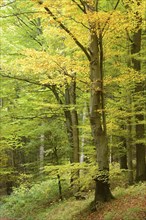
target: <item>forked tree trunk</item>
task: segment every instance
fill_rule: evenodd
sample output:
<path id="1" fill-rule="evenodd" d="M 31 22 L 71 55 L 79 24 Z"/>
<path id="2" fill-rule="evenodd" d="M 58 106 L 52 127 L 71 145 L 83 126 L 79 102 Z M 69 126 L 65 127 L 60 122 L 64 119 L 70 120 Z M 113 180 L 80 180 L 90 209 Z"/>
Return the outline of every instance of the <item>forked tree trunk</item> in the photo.
<path id="1" fill-rule="evenodd" d="M 101 202 L 109 201 L 112 197 L 110 189 L 108 177 L 109 167 L 109 154 L 107 142 L 106 127 L 104 110 L 103 93 L 103 83 L 102 64 L 103 60 L 101 58 L 101 53 L 99 45 L 99 39 L 94 31 L 92 31 L 95 27 L 91 25 L 91 38 L 90 51 L 91 55 L 90 68 L 91 90 L 90 105 L 90 118 L 91 128 L 95 146 L 96 146 L 97 158 L 98 167 L 98 171 L 100 175 L 97 176 L 95 180 L 96 182 L 95 199 L 95 203 L 98 203 L 98 201 L 103 201 Z"/>
<path id="2" fill-rule="evenodd" d="M 98 172 L 102 172 L 101 178 L 96 177 L 95 182 L 96 180 L 95 202 L 100 201 L 109 201 L 112 197 L 110 190 L 108 179 L 109 164 L 106 128 L 103 93 L 103 81 L 102 68 L 103 60 L 102 39 L 102 35 L 98 38 L 96 32 L 96 26 L 95 22 L 89 19 L 90 33 L 91 43 L 89 48 L 90 54 L 84 45 L 82 45 L 69 29 L 60 21 L 57 18 L 52 12 L 49 7 L 44 7 L 47 12 L 59 25 L 74 41 L 77 46 L 82 50 L 90 62 L 90 72 L 91 88 L 90 111 L 90 119 L 93 138 L 97 153 Z M 80 7 L 86 15 L 88 10 L 93 14 L 98 11 L 98 4 L 99 0 L 93 1 L 80 1 L 81 5 L 74 1 L 76 5 Z M 40 1 L 39 4 L 43 4 Z M 104 176 L 104 181 L 103 179 Z"/>
<path id="3" fill-rule="evenodd" d="M 105 108 L 104 98 L 103 83 L 103 53 L 102 36 L 102 32 L 103 31 L 99 30 L 99 36 L 97 36 L 96 29 L 100 29 L 100 26 L 97 27 L 94 21 L 89 21 L 90 29 L 90 48 L 89 46 L 90 54 L 90 79 L 91 83 L 90 98 L 90 120 L 92 133 L 97 155 L 98 173 L 99 173 L 95 179 L 96 184 L 95 193 L 95 204 L 97 204 L 100 200 L 100 202 L 104 202 L 108 201 L 113 198 L 113 197 L 110 190 L 109 179 L 109 151 L 107 141 L 106 127 Z M 88 10 L 93 13 L 97 12 L 98 10 L 98 5 L 99 1 L 97 0 L 96 0 L 94 4 L 95 4 L 93 8 L 93 6 L 88 6 Z"/>

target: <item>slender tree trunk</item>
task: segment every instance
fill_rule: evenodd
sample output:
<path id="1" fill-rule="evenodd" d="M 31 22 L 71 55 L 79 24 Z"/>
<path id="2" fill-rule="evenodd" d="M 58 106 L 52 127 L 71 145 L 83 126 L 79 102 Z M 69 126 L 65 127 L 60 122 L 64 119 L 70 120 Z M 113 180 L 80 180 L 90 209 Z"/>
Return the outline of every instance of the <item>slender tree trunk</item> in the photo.
<path id="1" fill-rule="evenodd" d="M 61 179 L 59 174 L 57 174 L 58 183 L 59 197 L 62 202 L 63 199 L 62 190 Z M 58 154 L 56 146 L 54 148 L 54 153 L 56 160 L 56 164 L 59 165 L 59 161 Z"/>
<path id="2" fill-rule="evenodd" d="M 84 162 L 84 150 L 85 140 L 85 136 L 83 132 L 82 133 L 81 143 L 80 158 L 80 163 Z M 85 125 L 86 113 L 86 102 L 85 105 L 83 109 L 82 116 L 82 125 L 84 126 Z"/>
<path id="3" fill-rule="evenodd" d="M 133 158 L 132 145 L 132 132 L 131 121 L 132 120 L 128 121 L 127 126 L 128 136 L 126 146 L 127 144 L 127 156 L 128 172 L 128 179 L 129 185 L 132 185 L 134 181 L 133 172 L 133 160 L 132 162 Z"/>
<path id="4" fill-rule="evenodd" d="M 78 116 L 76 106 L 76 74 L 74 73 L 72 73 L 72 80 L 68 88 L 69 88 L 69 94 L 70 104 L 70 108 L 72 108 L 72 110 L 70 110 L 71 117 L 72 129 L 72 134 L 73 146 L 72 153 L 73 163 L 79 163 L 79 144 L 79 135 L 78 120 Z M 71 175 L 71 186 L 74 186 L 78 191 L 79 189 L 79 184 L 78 180 L 79 176 L 79 170 L 75 171 L 73 171 Z"/>
<path id="5" fill-rule="evenodd" d="M 73 79 L 70 86 L 70 103 L 73 109 L 71 111 L 72 128 L 73 138 L 73 161 L 78 163 L 79 161 L 79 135 L 78 120 L 78 116 L 76 108 L 76 77 L 74 72 L 74 74 Z"/>
<path id="6" fill-rule="evenodd" d="M 40 166 L 39 170 L 40 168 L 40 174 L 42 174 L 44 167 L 44 147 L 45 135 L 43 134 L 41 134 L 40 139 L 40 145 L 39 152 Z"/>
<path id="7" fill-rule="evenodd" d="M 135 116 L 134 116 L 132 116 L 134 112 L 133 106 L 133 102 L 132 93 L 130 90 L 129 93 L 127 96 L 127 101 L 129 117 L 127 119 L 127 127 L 126 125 L 127 132 L 128 134 L 126 139 L 127 153 L 127 157 L 128 173 L 128 179 L 129 185 L 132 185 L 134 182 L 133 164 L 133 152 L 134 144 L 132 143 L 134 140 L 133 136 L 134 136 L 132 132 L 132 128 L 136 128 L 134 126 L 132 127 L 132 123 L 133 117 L 135 121 Z M 130 56 L 131 52 L 131 46 L 128 37 L 127 42 L 127 46 L 128 50 L 127 51 L 129 59 L 128 57 L 127 61 L 127 65 L 130 69 L 131 65 L 131 60 Z"/>
<path id="8" fill-rule="evenodd" d="M 69 108 L 70 108 L 70 96 L 69 87 L 70 86 L 66 85 L 65 94 L 65 104 L 67 107 L 68 108 L 64 110 L 64 112 L 66 120 L 66 127 L 67 129 L 68 139 L 71 149 L 70 158 L 70 162 L 72 163 L 74 162 L 73 153 L 74 146 L 73 139 L 73 130 L 72 121 L 71 112 Z"/>
<path id="9" fill-rule="evenodd" d="M 65 121 L 66 129 L 68 137 L 68 141 L 70 146 L 71 151 L 70 156 L 70 161 L 72 164 L 74 160 L 73 157 L 73 149 L 74 147 L 73 142 L 73 138 L 72 123 L 71 112 L 69 108 L 70 108 L 70 96 L 69 87 L 70 86 L 66 85 L 64 96 L 64 101 L 65 99 L 64 103 L 59 96 L 58 91 L 57 91 L 55 86 L 54 85 L 51 89 L 54 94 L 55 97 L 59 104 L 61 105 L 65 104 L 66 106 L 67 107 L 63 109 L 64 111 Z"/>
<path id="10" fill-rule="evenodd" d="M 68 140 L 70 145 L 71 150 L 70 157 L 70 162 L 73 163 L 79 162 L 79 139 L 78 120 L 78 116 L 76 108 L 75 110 L 76 100 L 76 81 L 75 76 L 73 76 L 73 80 L 70 85 L 68 84 L 66 84 L 65 92 L 64 96 L 66 108 L 64 108 L 64 113 L 66 121 L 66 127 L 68 136 Z M 63 105 L 63 103 L 59 96 L 58 92 L 57 92 L 55 87 L 53 87 L 52 90 L 59 104 Z M 75 180 L 78 175 L 79 177 L 79 173 L 78 171 L 76 176 L 75 174 L 76 177 L 74 177 L 74 172 L 71 176 L 71 185 L 73 185 L 73 181 Z M 73 108 L 73 110 L 70 109 Z"/>

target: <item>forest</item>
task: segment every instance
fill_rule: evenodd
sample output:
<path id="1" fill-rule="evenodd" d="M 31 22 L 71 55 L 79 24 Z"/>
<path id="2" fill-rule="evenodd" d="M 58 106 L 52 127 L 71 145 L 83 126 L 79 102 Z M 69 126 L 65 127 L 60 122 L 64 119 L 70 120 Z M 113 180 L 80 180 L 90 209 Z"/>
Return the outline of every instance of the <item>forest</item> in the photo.
<path id="1" fill-rule="evenodd" d="M 146 220 L 146 214 L 146 69 L 146 0 L 0 0 L 1 11 L 0 15 L 1 29 L 0 94 L 0 220 Z"/>

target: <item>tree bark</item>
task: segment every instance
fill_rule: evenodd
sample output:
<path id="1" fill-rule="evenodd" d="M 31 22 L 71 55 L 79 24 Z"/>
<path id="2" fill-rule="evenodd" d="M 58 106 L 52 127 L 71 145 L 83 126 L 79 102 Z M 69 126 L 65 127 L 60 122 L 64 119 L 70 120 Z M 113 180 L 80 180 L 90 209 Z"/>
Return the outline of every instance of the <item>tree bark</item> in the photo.
<path id="1" fill-rule="evenodd" d="M 89 52 L 80 42 L 66 26 L 60 21 L 57 18 L 52 12 L 49 7 L 43 7 L 47 12 L 59 25 L 73 40 L 76 44 L 86 56 L 90 63 L 90 74 L 91 88 L 90 92 L 91 96 L 90 101 L 90 118 L 91 128 L 95 146 L 96 148 L 97 154 L 98 172 L 102 172 L 101 176 L 102 178 L 96 178 L 95 202 L 100 201 L 107 201 L 112 198 L 109 185 L 108 178 L 109 164 L 108 152 L 107 139 L 106 130 L 105 111 L 104 106 L 103 83 L 103 59 L 102 36 L 102 32 L 100 37 L 101 38 L 97 37 L 96 30 L 96 25 L 94 21 L 93 22 L 89 20 L 90 34 L 90 38 L 91 42 L 89 48 Z M 96 0 L 91 3 L 88 1 L 81 1 L 83 8 L 84 13 L 86 14 L 90 11 L 93 14 L 98 11 L 98 0 Z M 103 181 L 103 172 L 105 172 L 104 177 Z M 116 8 L 119 2 L 118 1 L 115 7 Z M 40 1 L 39 4 L 43 4 Z"/>
<path id="2" fill-rule="evenodd" d="M 79 161 L 79 137 L 78 120 L 78 116 L 76 108 L 76 76 L 75 76 L 76 74 L 74 73 L 73 79 L 70 86 L 70 104 L 71 104 L 73 109 L 71 111 L 72 128 L 73 136 L 73 147 L 74 145 L 73 152 L 73 161 L 78 163 Z"/>
<path id="3" fill-rule="evenodd" d="M 40 168 L 40 173 L 42 176 L 42 174 L 44 167 L 44 152 L 45 154 L 44 147 L 45 135 L 43 134 L 41 134 L 40 139 L 40 144 L 39 153 L 40 165 L 39 170 Z"/>
<path id="4" fill-rule="evenodd" d="M 97 157 L 98 169 L 99 174 L 95 179 L 96 184 L 95 195 L 95 203 L 98 203 L 98 201 L 103 201 L 101 202 L 109 201 L 112 197 L 112 195 L 110 189 L 108 177 L 109 167 L 109 152 L 107 142 L 106 127 L 104 110 L 105 110 L 104 106 L 103 95 L 103 80 L 102 63 L 103 61 L 101 51 L 102 48 L 100 46 L 102 39 L 102 37 L 99 39 L 95 31 L 93 30 L 96 28 L 94 24 L 90 24 L 91 32 L 90 55 L 91 53 L 90 70 L 91 89 L 90 91 L 91 95 L 90 96 L 90 119 L 92 134 L 95 146 L 96 146 Z"/>
<path id="5" fill-rule="evenodd" d="M 132 139 L 133 141 L 132 132 L 132 118 L 133 117 L 129 116 L 127 122 L 127 129 L 128 135 L 126 140 L 127 152 L 127 157 L 128 173 L 128 179 L 129 185 L 132 185 L 134 181 L 133 170 L 133 148 Z M 131 101 L 132 103 L 131 98 L 132 97 L 128 97 L 128 101 L 127 99 L 129 106 L 130 104 L 130 113 L 132 113 L 132 109 L 131 111 L 132 106 Z"/>
<path id="6" fill-rule="evenodd" d="M 128 169 L 127 162 L 127 149 L 125 148 L 127 148 L 126 144 L 126 140 L 125 137 L 121 137 L 122 144 L 122 146 L 123 144 L 122 149 L 124 152 L 122 152 L 122 154 L 119 159 L 120 159 L 120 169 Z"/>
<path id="7" fill-rule="evenodd" d="M 127 154 L 125 154 L 121 156 L 120 159 L 120 169 L 128 169 L 127 162 Z"/>
<path id="8" fill-rule="evenodd" d="M 70 84 L 68 90 L 69 88 L 70 109 L 71 107 L 70 113 L 71 117 L 72 129 L 72 136 L 73 146 L 72 153 L 73 163 L 79 163 L 79 156 L 80 152 L 79 143 L 79 137 L 78 120 L 78 116 L 76 108 L 76 73 L 72 73 L 72 80 Z M 79 184 L 78 180 L 79 176 L 79 170 L 75 171 L 73 171 L 71 175 L 71 186 L 74 186 L 78 191 L 79 189 Z"/>
<path id="9" fill-rule="evenodd" d="M 146 165 L 145 156 L 146 150 L 145 145 L 142 141 L 143 138 L 144 140 L 144 134 L 145 130 L 143 120 L 144 122 L 144 114 L 141 113 L 142 109 L 143 110 L 141 105 L 137 106 L 136 105 L 137 110 L 136 119 L 137 122 L 136 127 L 136 142 L 137 140 L 136 147 L 136 181 L 142 181 L 146 180 Z M 135 32 L 133 36 L 133 42 L 131 48 L 131 54 L 134 55 L 140 52 L 141 48 L 141 37 L 142 31 L 139 26 L 141 22 L 141 19 L 138 14 L 136 14 L 138 21 L 138 31 Z M 139 60 L 134 57 L 132 59 L 133 69 L 139 72 L 140 72 L 141 68 L 141 65 L 140 60 Z M 135 91 L 137 94 L 145 92 L 144 91 L 144 83 L 140 82 L 141 83 L 137 83 L 137 85 L 135 89 Z M 138 2 L 137 4 L 139 4 Z"/>

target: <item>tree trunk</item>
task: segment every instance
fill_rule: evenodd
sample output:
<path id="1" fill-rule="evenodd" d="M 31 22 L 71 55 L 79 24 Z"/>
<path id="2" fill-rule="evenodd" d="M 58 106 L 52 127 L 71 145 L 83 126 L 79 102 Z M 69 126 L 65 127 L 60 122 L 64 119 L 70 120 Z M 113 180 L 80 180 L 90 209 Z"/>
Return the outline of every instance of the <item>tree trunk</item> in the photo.
<path id="1" fill-rule="evenodd" d="M 127 154 L 126 153 L 120 157 L 120 169 L 128 169 L 127 162 Z"/>
<path id="2" fill-rule="evenodd" d="M 128 121 L 127 128 L 128 133 L 127 144 L 126 142 L 127 148 L 127 156 L 128 172 L 128 179 L 129 185 L 132 185 L 134 181 L 133 172 L 133 163 L 132 159 L 133 161 L 132 146 L 132 137 L 131 139 L 132 135 L 131 121 L 132 120 Z"/>
<path id="3" fill-rule="evenodd" d="M 144 116 L 141 112 L 143 109 L 141 105 L 137 106 L 136 105 L 137 110 L 136 119 L 137 122 L 136 127 L 136 142 L 137 140 L 136 147 L 136 181 L 142 181 L 146 180 L 146 165 L 145 156 L 146 150 L 144 142 L 142 141 L 144 138 Z M 138 28 L 138 31 L 135 32 L 133 36 L 133 41 L 131 49 L 131 54 L 133 55 L 139 53 L 141 49 L 141 35 L 142 31 L 143 30 L 139 29 L 139 26 L 141 22 L 141 18 L 139 18 L 138 14 L 136 14 L 139 22 Z M 133 68 L 137 71 L 140 72 L 141 68 L 141 64 L 139 59 L 138 61 L 134 56 L 132 59 Z M 139 94 L 144 92 L 144 83 L 138 83 L 135 90 L 136 93 Z M 139 4 L 138 2 L 137 4 Z"/>
<path id="4" fill-rule="evenodd" d="M 70 108 L 73 108 L 70 111 L 71 116 L 72 130 L 72 134 L 73 146 L 72 153 L 73 163 L 79 163 L 79 144 L 79 137 L 78 120 L 78 116 L 76 108 L 76 74 L 74 73 L 72 73 L 72 80 L 69 86 L 69 94 L 70 104 Z M 71 186 L 74 186 L 78 192 L 79 188 L 79 184 L 78 180 L 79 176 L 79 170 L 75 171 L 73 171 L 71 175 Z"/>
<path id="5" fill-rule="evenodd" d="M 127 99 L 128 111 L 129 115 L 127 119 L 127 124 L 126 128 L 127 130 L 127 134 L 128 134 L 126 139 L 127 153 L 127 157 L 128 173 L 128 179 L 129 185 L 133 185 L 134 181 L 133 164 L 133 152 L 134 144 L 132 143 L 134 140 L 134 136 L 132 132 L 132 129 L 133 127 L 135 131 L 135 127 L 132 125 L 132 121 L 133 117 L 135 122 L 135 117 L 136 116 L 132 116 L 134 112 L 133 106 L 133 102 L 132 93 L 134 93 L 130 90 L 129 89 L 129 94 L 127 94 Z M 128 55 L 127 64 L 128 68 L 131 68 L 131 60 L 130 56 L 131 52 L 131 45 L 128 37 L 127 42 L 127 46 L 128 50 L 127 51 Z"/>
<path id="6" fill-rule="evenodd" d="M 73 109 L 71 111 L 72 128 L 73 138 L 73 162 L 77 162 L 78 164 L 79 160 L 79 137 L 78 120 L 78 116 L 76 108 L 76 77 L 74 73 L 73 75 L 73 79 L 70 86 L 70 104 L 71 104 Z"/>
<path id="7" fill-rule="evenodd" d="M 62 202 L 63 199 L 62 190 L 61 179 L 59 174 L 57 174 L 58 183 L 59 197 Z M 56 164 L 59 165 L 58 151 L 57 150 L 56 145 L 54 148 L 54 153 L 56 161 Z"/>
<path id="8" fill-rule="evenodd" d="M 112 197 L 110 190 L 108 177 L 109 167 L 109 154 L 107 142 L 106 127 L 104 111 L 103 92 L 103 82 L 102 63 L 103 61 L 101 55 L 101 49 L 99 46 L 99 39 L 94 31 L 95 26 L 91 23 L 91 37 L 90 52 L 91 56 L 90 67 L 90 71 L 91 87 L 90 94 L 91 92 L 90 101 L 90 119 L 91 127 L 94 143 L 96 147 L 97 156 L 98 170 L 99 174 L 101 172 L 95 179 L 96 183 L 95 196 L 95 203 L 98 203 L 98 201 L 103 201 L 101 202 L 109 201 Z M 100 42 L 100 44 L 102 39 L 101 37 Z"/>
<path id="9" fill-rule="evenodd" d="M 65 92 L 64 96 L 66 108 L 64 108 L 64 113 L 66 121 L 66 126 L 68 137 L 68 141 L 70 145 L 71 150 L 70 157 L 70 162 L 73 163 L 79 162 L 79 137 L 78 120 L 78 116 L 76 108 L 75 110 L 76 100 L 76 79 L 74 74 L 73 73 L 73 78 L 71 84 L 66 84 Z M 52 87 L 52 90 L 59 104 L 63 105 L 63 103 L 59 96 L 59 95 L 55 87 L 56 86 Z M 79 176 L 79 172 L 78 171 L 76 176 L 75 178 L 73 173 L 71 180 L 71 185 L 73 185 L 73 182 L 76 177 Z M 73 108 L 73 110 L 70 109 Z"/>
<path id="10" fill-rule="evenodd" d="M 128 179 L 129 185 L 132 185 L 134 181 L 133 170 L 133 148 L 132 139 L 133 141 L 132 132 L 132 118 L 133 117 L 129 116 L 127 122 L 127 132 L 128 134 L 126 142 L 127 150 L 127 157 L 128 173 Z M 128 101 L 127 99 L 129 106 L 130 104 L 129 112 L 132 113 L 132 110 L 131 97 L 128 97 Z"/>
<path id="11" fill-rule="evenodd" d="M 44 151 L 45 153 L 44 148 L 44 144 L 45 138 L 44 134 L 41 134 L 40 139 L 40 144 L 39 153 L 40 165 L 39 170 L 40 168 L 40 174 L 42 174 L 44 167 Z"/>
<path id="12" fill-rule="evenodd" d="M 84 150 L 85 140 L 85 136 L 83 132 L 82 133 L 81 143 L 80 156 L 80 163 L 84 162 Z M 85 125 L 86 113 L 86 102 L 85 105 L 83 109 L 82 116 L 82 121 L 83 127 Z"/>
<path id="13" fill-rule="evenodd" d="M 122 148 L 123 152 L 120 154 L 122 154 L 119 159 L 120 159 L 120 169 L 128 169 L 127 162 L 127 149 L 125 148 L 127 148 L 126 144 L 126 140 L 125 137 L 121 137 L 122 141 L 121 139 L 122 143 Z"/>

